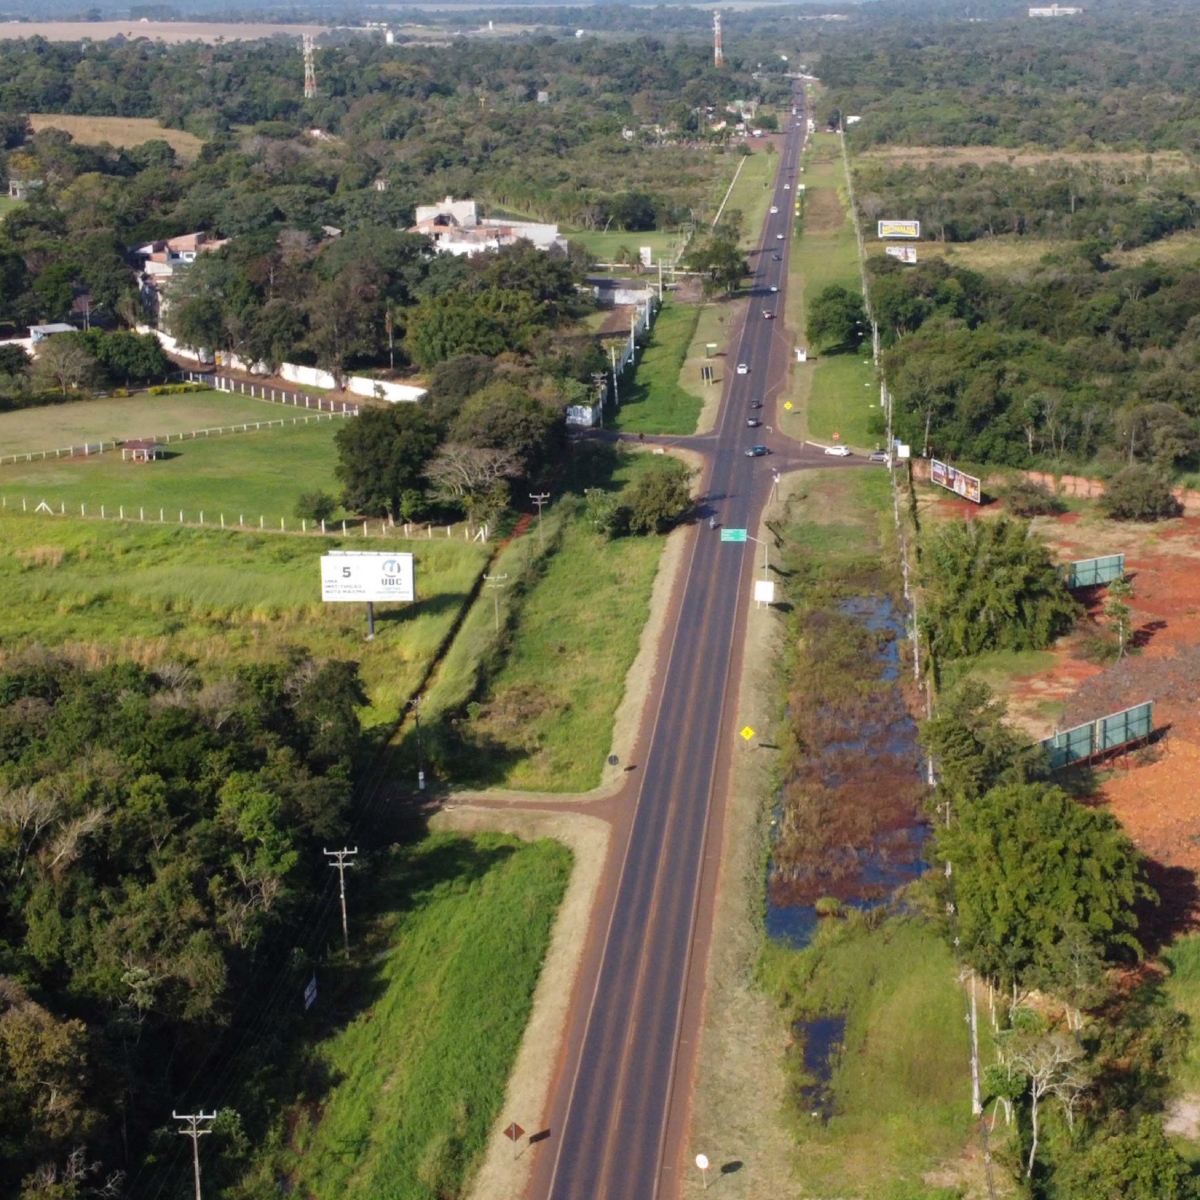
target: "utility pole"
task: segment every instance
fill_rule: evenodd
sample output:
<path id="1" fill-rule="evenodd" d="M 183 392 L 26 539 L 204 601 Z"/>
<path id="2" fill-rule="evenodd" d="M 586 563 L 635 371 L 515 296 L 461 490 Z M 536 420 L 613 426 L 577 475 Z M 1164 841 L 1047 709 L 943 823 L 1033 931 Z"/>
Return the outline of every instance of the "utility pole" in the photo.
<path id="1" fill-rule="evenodd" d="M 538 521 L 539 545 L 540 551 L 544 553 L 544 542 L 543 519 L 542 509 L 544 504 L 549 501 L 550 493 L 542 493 L 540 494 L 529 494 L 529 498 L 534 502 L 538 510 Z"/>
<path id="2" fill-rule="evenodd" d="M 508 577 L 508 574 L 498 575 L 491 575 L 485 574 L 483 577 L 488 587 L 492 589 L 494 601 L 495 619 L 495 627 L 497 634 L 500 628 L 499 615 L 499 591 Z"/>
<path id="3" fill-rule="evenodd" d="M 208 1115 L 202 1111 L 196 1114 L 179 1114 L 173 1111 L 172 1118 L 186 1124 L 178 1131 L 181 1135 L 190 1137 L 193 1143 L 194 1175 L 195 1200 L 201 1200 L 201 1177 L 198 1150 L 198 1138 L 212 1132 L 211 1127 L 200 1128 L 202 1123 L 206 1123 L 210 1126 L 217 1116 L 217 1110 Z"/>
<path id="4" fill-rule="evenodd" d="M 720 68 L 723 64 L 723 54 L 722 37 L 721 14 L 719 10 L 715 10 L 713 16 L 713 28 L 714 32 L 713 51 L 713 58 L 714 66 Z"/>
<path id="5" fill-rule="evenodd" d="M 340 897 L 344 952 L 347 959 L 349 959 L 348 930 L 344 870 L 356 864 L 349 860 L 358 854 L 357 847 L 353 849 L 331 850 L 323 850 L 326 856 L 334 860 L 328 864 L 339 871 Z"/>
<path id="6" fill-rule="evenodd" d="M 420 715 L 421 695 L 417 694 L 409 704 L 414 713 L 418 766 L 418 789 L 422 792 L 425 788 L 425 775 L 423 767 L 423 752 L 421 736 Z"/>

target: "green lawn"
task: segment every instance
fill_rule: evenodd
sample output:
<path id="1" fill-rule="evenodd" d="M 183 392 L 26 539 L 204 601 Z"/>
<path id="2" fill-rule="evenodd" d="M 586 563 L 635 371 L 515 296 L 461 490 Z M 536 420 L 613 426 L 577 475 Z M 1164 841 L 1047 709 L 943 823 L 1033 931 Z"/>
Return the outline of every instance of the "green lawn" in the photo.
<path id="1" fill-rule="evenodd" d="M 664 264 L 671 263 L 683 250 L 687 233 L 676 230 L 658 230 L 635 232 L 609 230 L 572 232 L 566 234 L 570 241 L 581 243 L 602 263 L 614 263 L 623 248 L 636 258 L 641 246 L 650 246 L 653 250 L 653 260 L 656 266 L 661 257 Z"/>
<path id="2" fill-rule="evenodd" d="M 805 329 L 808 304 L 826 287 L 836 283 L 854 291 L 861 291 L 857 243 L 849 212 L 844 168 L 838 140 L 834 135 L 816 134 L 806 152 L 796 182 L 805 186 L 802 234 L 794 242 L 790 258 L 787 321 L 798 345 L 807 345 Z M 878 387 L 870 364 L 869 345 L 859 354 L 822 356 L 803 364 L 791 362 L 788 391 L 780 398 L 793 404 L 793 410 L 780 412 L 780 425 L 789 435 L 831 442 L 833 431 L 851 446 L 869 449 L 882 442 L 883 432 L 873 431 L 879 426 Z"/>
<path id="3" fill-rule="evenodd" d="M 126 398 L 105 398 L 64 403 L 0 413 L 0 456 L 59 449 L 104 440 L 174 436 L 187 431 L 246 423 L 291 420 L 304 412 L 290 406 L 210 390 L 173 396 L 138 395 Z"/>
<path id="4" fill-rule="evenodd" d="M 900 918 L 868 931 L 854 921 L 826 920 L 812 946 L 800 953 L 769 946 L 760 969 L 769 992 L 777 997 L 789 1023 L 840 1014 L 846 1019 L 843 1047 L 832 1072 L 833 1115 L 827 1124 L 813 1119 L 801 1101 L 792 1112 L 798 1194 L 807 1196 L 926 1197 L 958 1195 L 923 1189 L 922 1176 L 942 1163 L 959 1158 L 971 1134 L 969 1048 L 963 995 L 952 954 L 936 933 L 916 920 Z M 802 1046 L 796 1046 L 790 1065 L 797 1083 L 811 1082 L 803 1073 Z"/>
<path id="5" fill-rule="evenodd" d="M 275 658 L 296 645 L 319 657 L 335 656 L 359 661 L 372 705 L 364 717 L 368 724 L 393 721 L 448 636 L 485 562 L 483 548 L 458 542 L 400 543 L 400 548 L 415 550 L 416 604 L 377 606 L 377 639 L 366 643 L 363 606 L 320 603 L 318 558 L 326 549 L 362 547 L 362 539 L 284 537 L 124 523 L 4 514 L 0 516 L 0 603 L 4 612 L 4 648 L 7 653 L 35 644 L 66 650 L 92 663 L 127 657 L 146 663 L 169 659 L 223 663 Z M 389 543 L 377 538 L 371 544 L 381 549 Z"/>
<path id="6" fill-rule="evenodd" d="M 342 421 L 330 421 L 185 441 L 168 447 L 169 457 L 144 465 L 121 460 L 120 453 L 0 465 L 0 493 L 8 508 L 20 507 L 23 498 L 31 509 L 44 499 L 57 511 L 61 503 L 77 515 L 84 504 L 89 515 L 98 513 L 102 504 L 111 516 L 123 504 L 128 517 L 144 507 L 148 519 L 164 508 L 166 520 L 177 520 L 181 508 L 187 521 L 196 521 L 203 510 L 206 521 L 218 521 L 222 513 L 231 524 L 244 515 L 248 523 L 257 524 L 261 515 L 276 529 L 282 517 L 293 523 L 293 509 L 299 493 L 312 490 L 341 491 L 333 475 L 336 458 L 333 439 Z M 257 405 L 267 418 L 295 416 L 295 408 L 244 400 Z"/>
<path id="7" fill-rule="evenodd" d="M 879 392 L 871 367 L 864 367 L 862 355 L 852 353 L 822 356 L 815 365 L 808 401 L 807 422 L 809 435 L 821 441 L 837 440 L 854 447 L 871 449 L 883 443 L 882 410 L 879 406 Z"/>
<path id="8" fill-rule="evenodd" d="M 743 214 L 742 244 L 747 248 L 754 246 L 759 238 L 772 195 L 772 189 L 780 155 L 758 151 L 745 157 L 745 164 L 739 175 L 727 202 L 725 213 L 736 210 Z"/>
<path id="9" fill-rule="evenodd" d="M 580 510 L 578 495 L 586 485 L 618 489 L 641 472 L 657 469 L 662 460 L 651 454 L 617 453 L 610 447 L 587 443 L 579 448 L 567 484 L 570 491 L 547 510 L 544 554 L 535 530 L 507 547 L 488 572 L 503 583 L 498 595 L 485 591 L 468 614 L 428 691 L 422 712 L 426 754 L 440 778 L 460 786 L 490 785 L 533 790 L 576 791 L 596 787 L 611 743 L 614 718 L 649 610 L 649 599 L 664 543 L 661 537 L 624 537 L 610 541 L 593 531 Z M 404 752 L 409 758 L 415 752 L 410 733 Z M 498 601 L 500 631 L 495 630 Z"/>
<path id="10" fill-rule="evenodd" d="M 11 212 L 18 208 L 23 207 L 25 202 L 12 199 L 6 195 L 0 195 L 0 221 Z"/>
<path id="11" fill-rule="evenodd" d="M 611 426 L 622 431 L 664 434 L 692 434 L 695 430 L 703 401 L 680 386 L 680 375 L 697 325 L 699 310 L 697 306 L 667 302 L 657 316 L 648 342 L 637 361 L 636 370 L 632 383 L 623 383 L 620 408 L 608 416 Z"/>
<path id="12" fill-rule="evenodd" d="M 240 1191 L 258 1196 L 286 1182 L 286 1191 L 314 1200 L 434 1200 L 459 1195 L 481 1160 L 530 1011 L 532 996 L 570 870 L 571 852 L 551 841 L 523 844 L 507 836 L 485 834 L 470 838 L 434 834 L 413 847 L 390 847 L 373 864 L 369 903 L 380 913 L 367 940 L 368 964 L 344 972 L 333 1001 L 349 1010 L 338 1028 L 308 1050 L 296 1073 L 298 1084 Z"/>

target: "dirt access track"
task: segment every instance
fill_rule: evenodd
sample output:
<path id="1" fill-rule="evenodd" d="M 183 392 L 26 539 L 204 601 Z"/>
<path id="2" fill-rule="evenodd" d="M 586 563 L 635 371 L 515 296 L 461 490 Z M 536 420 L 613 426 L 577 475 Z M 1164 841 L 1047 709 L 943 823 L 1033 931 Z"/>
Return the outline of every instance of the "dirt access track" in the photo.
<path id="1" fill-rule="evenodd" d="M 1200 924 L 1196 879 L 1200 874 L 1200 516 L 1149 524 L 1108 522 L 1091 509 L 1035 520 L 1034 527 L 1061 562 L 1123 552 L 1134 589 L 1132 611 L 1134 653 L 1117 662 L 1099 664 L 1084 657 L 1088 641 L 1105 631 L 1105 588 L 1083 589 L 1075 594 L 1088 611 L 1076 632 L 1063 639 L 1035 670 L 988 681 L 1007 698 L 1012 719 L 1038 738 L 1148 700 L 1154 701 L 1155 743 L 1097 767 L 1094 800 L 1110 808 L 1151 863 L 1151 876 L 1164 898 L 1162 916 L 1175 926 Z M 931 506 L 934 516 L 964 515 L 964 502 L 937 499 Z"/>

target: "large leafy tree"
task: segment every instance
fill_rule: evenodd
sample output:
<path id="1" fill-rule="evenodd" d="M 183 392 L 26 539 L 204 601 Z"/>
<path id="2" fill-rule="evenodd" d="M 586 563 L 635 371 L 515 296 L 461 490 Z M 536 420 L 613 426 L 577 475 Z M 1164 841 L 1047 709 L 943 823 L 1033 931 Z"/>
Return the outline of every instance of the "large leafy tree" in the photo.
<path id="1" fill-rule="evenodd" d="M 1028 522 L 1003 517 L 946 523 L 935 530 L 923 546 L 922 577 L 926 598 L 921 614 L 923 631 L 935 653 L 949 660 L 995 650 L 1041 649 L 1070 629 L 1081 610 L 1065 587 L 1044 543 L 1031 536 Z"/>
<path id="2" fill-rule="evenodd" d="M 1085 939 L 1103 957 L 1140 954 L 1134 904 L 1151 892 L 1143 881 L 1139 856 L 1111 813 L 1086 808 L 1071 799 L 1059 788 L 1042 784 L 1012 784 L 994 788 L 969 805 L 959 805 L 950 824 L 936 830 L 936 858 L 951 864 L 955 930 L 963 956 L 982 974 L 1003 984 L 1052 985 L 1064 959 L 1058 948 L 1065 939 Z"/>
<path id="3" fill-rule="evenodd" d="M 861 295 L 837 284 L 830 284 L 814 298 L 809 307 L 806 323 L 806 333 L 810 342 L 818 347 L 855 349 L 860 345 L 867 332 L 867 315 Z"/>
<path id="4" fill-rule="evenodd" d="M 388 514 L 395 518 L 402 515 L 402 501 L 406 493 L 423 489 L 423 473 L 438 445 L 438 435 L 430 417 L 422 408 L 412 404 L 399 404 L 388 408 L 368 408 L 344 424 L 334 438 L 339 457 L 335 472 L 343 486 L 342 503 L 349 511 L 378 516 Z"/>

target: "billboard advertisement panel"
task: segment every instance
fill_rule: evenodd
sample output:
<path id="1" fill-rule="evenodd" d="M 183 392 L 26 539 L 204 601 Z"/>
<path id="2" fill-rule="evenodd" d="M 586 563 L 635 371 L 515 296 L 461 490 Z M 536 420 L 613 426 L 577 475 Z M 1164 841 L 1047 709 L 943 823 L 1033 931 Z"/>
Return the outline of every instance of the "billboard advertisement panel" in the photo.
<path id="1" fill-rule="evenodd" d="M 337 551 L 321 556 L 322 601 L 329 602 L 415 601 L 413 554 L 409 553 L 356 551 Z"/>
<path id="2" fill-rule="evenodd" d="M 885 249 L 887 256 L 895 258 L 906 264 L 915 264 L 917 261 L 917 253 L 915 247 L 907 246 L 887 246 Z"/>
<path id="3" fill-rule="evenodd" d="M 981 504 L 981 481 L 937 460 L 931 460 L 931 482 L 954 492 L 958 495 L 977 504 Z"/>
<path id="4" fill-rule="evenodd" d="M 892 238 L 903 238 L 920 239 L 920 220 L 878 220 L 878 232 L 877 236 L 881 239 Z"/>

